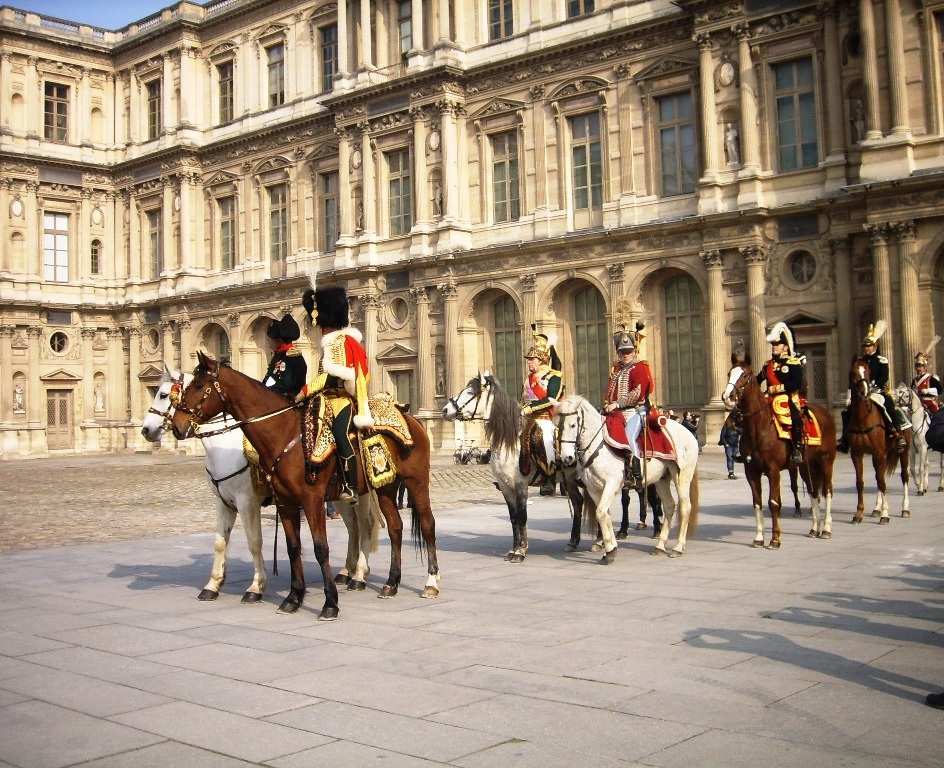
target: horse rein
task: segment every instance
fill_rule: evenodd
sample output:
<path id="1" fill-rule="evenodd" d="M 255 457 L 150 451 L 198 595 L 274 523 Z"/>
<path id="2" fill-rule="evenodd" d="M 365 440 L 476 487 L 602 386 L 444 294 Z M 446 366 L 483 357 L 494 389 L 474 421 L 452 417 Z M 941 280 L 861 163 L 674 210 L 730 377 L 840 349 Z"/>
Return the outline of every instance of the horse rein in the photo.
<path id="1" fill-rule="evenodd" d="M 455 397 L 451 397 L 447 400 L 447 404 L 451 405 L 457 414 L 456 421 L 470 421 L 483 417 L 475 416 L 479 409 L 479 405 L 483 396 L 483 392 L 487 390 L 485 402 L 486 409 L 492 394 L 487 378 L 485 384 L 480 384 L 478 393 L 474 395 L 470 393 L 467 400 L 461 406 Z M 473 416 L 465 416 L 463 409 L 472 402 L 476 403 L 472 411 Z M 460 395 L 467 390 L 463 390 Z"/>

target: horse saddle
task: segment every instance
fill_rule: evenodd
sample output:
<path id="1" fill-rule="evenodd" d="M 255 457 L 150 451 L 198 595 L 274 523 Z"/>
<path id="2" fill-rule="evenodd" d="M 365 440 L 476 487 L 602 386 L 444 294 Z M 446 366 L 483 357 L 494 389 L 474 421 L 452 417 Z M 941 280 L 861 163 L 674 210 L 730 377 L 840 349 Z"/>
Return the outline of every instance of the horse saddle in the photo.
<path id="1" fill-rule="evenodd" d="M 666 432 L 663 428 L 667 422 L 667 417 L 661 415 L 656 408 L 651 408 L 647 416 L 646 430 L 641 430 L 637 438 L 637 449 L 640 455 L 648 459 L 657 458 L 672 460 L 676 460 L 675 450 Z M 613 411 L 605 415 L 605 428 L 603 432 L 604 441 L 611 448 L 625 459 L 631 451 L 624 418 L 620 411 Z"/>
<path id="2" fill-rule="evenodd" d="M 519 470 L 524 477 L 531 474 L 533 465 L 536 464 L 538 471 L 530 484 L 535 487 L 543 484 L 545 478 L 552 477 L 557 468 L 549 463 L 544 442 L 542 429 L 532 417 L 525 421 L 521 434 L 519 458 Z"/>
<path id="3" fill-rule="evenodd" d="M 774 415 L 774 421 L 779 439 L 792 440 L 792 415 L 790 409 L 789 400 L 790 394 L 777 394 L 772 398 L 771 403 Z M 813 413 L 806 408 L 806 402 L 804 398 L 800 398 L 799 406 L 802 418 L 802 425 L 805 442 L 809 445 L 822 445 L 822 432 L 820 424 Z"/>
<path id="4" fill-rule="evenodd" d="M 253 488 L 257 495 L 264 499 L 262 506 L 268 506 L 271 502 L 272 492 L 270 484 L 265 478 L 265 473 L 261 466 L 259 456 L 247 437 L 243 435 L 243 452 L 248 464 Z"/>

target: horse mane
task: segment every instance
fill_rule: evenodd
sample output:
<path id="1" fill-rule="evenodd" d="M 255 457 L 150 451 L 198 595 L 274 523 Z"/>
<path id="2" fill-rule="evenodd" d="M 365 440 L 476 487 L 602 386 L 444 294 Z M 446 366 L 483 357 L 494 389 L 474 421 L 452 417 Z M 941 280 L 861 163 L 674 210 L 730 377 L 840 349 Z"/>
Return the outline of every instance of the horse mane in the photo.
<path id="1" fill-rule="evenodd" d="M 486 381 L 492 392 L 492 402 L 489 417 L 485 422 L 485 434 L 490 446 L 495 450 L 500 451 L 504 449 L 518 451 L 520 428 L 520 408 L 518 404 L 501 386 L 494 376 L 486 375 Z"/>
<path id="2" fill-rule="evenodd" d="M 283 405 L 289 404 L 288 400 L 280 394 L 266 386 L 260 381 L 238 370 L 213 359 L 204 354 L 197 357 L 199 361 L 193 372 L 193 379 L 203 375 L 210 375 L 210 366 L 206 363 L 216 363 L 218 367 L 216 376 L 225 375 L 233 375 L 253 385 L 256 392 L 260 397 L 265 397 Z"/>

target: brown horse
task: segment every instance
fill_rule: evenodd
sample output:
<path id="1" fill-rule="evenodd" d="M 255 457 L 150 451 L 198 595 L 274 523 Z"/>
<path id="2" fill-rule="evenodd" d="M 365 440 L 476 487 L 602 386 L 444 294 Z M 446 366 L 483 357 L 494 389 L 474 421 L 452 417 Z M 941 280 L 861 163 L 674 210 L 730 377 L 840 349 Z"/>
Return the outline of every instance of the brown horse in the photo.
<path id="1" fill-rule="evenodd" d="M 301 440 L 299 410 L 279 395 L 253 379 L 219 363 L 200 352 L 193 380 L 181 394 L 172 423 L 173 431 L 178 440 L 191 436 L 197 426 L 223 411 L 232 415 L 258 453 L 262 467 L 271 477 L 279 515 L 285 534 L 291 569 L 291 590 L 278 609 L 283 613 L 295 613 L 302 604 L 306 590 L 301 551 L 299 506 L 304 509 L 314 544 L 314 552 L 324 580 L 325 603 L 319 616 L 320 620 L 332 620 L 338 617 L 338 593 L 330 568 L 324 502 L 336 498 L 338 483 L 332 483 L 336 461 L 334 455 L 320 468 L 314 485 L 308 484 Z M 391 598 L 397 593 L 401 577 L 401 552 L 403 525 L 397 506 L 396 493 L 401 482 L 405 484 L 412 500 L 412 533 L 416 545 L 421 531 L 425 543 L 429 577 L 421 597 L 436 597 L 439 593 L 439 572 L 435 541 L 435 522 L 429 501 L 430 451 L 428 436 L 420 423 L 408 414 L 404 414 L 414 441 L 414 447 L 407 452 L 385 436 L 389 454 L 396 457 L 397 479 L 376 490 L 379 506 L 386 520 L 391 543 L 391 565 L 388 579 L 378 597 Z M 368 492 L 359 456 L 360 494 Z"/>
<path id="2" fill-rule="evenodd" d="M 864 476 L 863 455 L 871 454 L 878 490 L 873 516 L 880 516 L 879 524 L 889 524 L 886 478 L 894 472 L 896 463 L 900 463 L 904 497 L 901 517 L 910 517 L 908 490 L 909 480 L 909 453 L 911 445 L 911 429 L 901 432 L 907 446 L 899 456 L 896 441 L 887 438 L 881 407 L 872 397 L 878 397 L 871 384 L 871 372 L 867 359 L 856 356 L 852 361 L 849 377 L 851 403 L 846 431 L 850 454 L 855 468 L 858 503 L 852 523 L 862 523 L 864 511 Z"/>
<path id="3" fill-rule="evenodd" d="M 767 476 L 769 487 L 768 505 L 772 519 L 772 535 L 769 547 L 776 549 L 781 547 L 780 513 L 781 509 L 780 472 L 787 467 L 790 452 L 788 442 L 778 437 L 773 409 L 760 387 L 749 360 L 735 363 L 729 373 L 729 380 L 722 397 L 726 407 L 739 410 L 744 427 L 740 443 L 740 454 L 744 460 L 745 474 L 751 489 L 757 526 L 753 547 L 764 547 L 764 529 L 762 507 L 762 477 Z M 807 408 L 817 418 L 821 433 L 821 445 L 805 445 L 803 451 L 804 462 L 797 467 L 812 500 L 812 527 L 808 535 L 825 539 L 831 538 L 831 506 L 833 491 L 833 466 L 836 454 L 836 427 L 829 413 L 820 406 L 808 403 Z M 824 516 L 820 521 L 820 498 L 825 500 Z"/>

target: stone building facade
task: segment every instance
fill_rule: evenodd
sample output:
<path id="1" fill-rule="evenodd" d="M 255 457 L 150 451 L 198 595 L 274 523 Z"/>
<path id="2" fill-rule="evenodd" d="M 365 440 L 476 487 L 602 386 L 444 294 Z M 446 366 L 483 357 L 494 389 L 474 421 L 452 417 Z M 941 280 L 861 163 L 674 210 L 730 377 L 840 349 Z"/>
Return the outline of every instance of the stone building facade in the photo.
<path id="1" fill-rule="evenodd" d="M 838 411 L 845 399 L 848 365 L 866 328 L 880 317 L 890 326 L 882 345 L 897 380 L 911 380 L 913 355 L 944 329 L 944 0 L 675 0 L 220 0 L 202 5 L 182 2 L 118 31 L 103 30 L 4 6 L 0 19 L 0 457 L 144 448 L 138 431 L 163 365 L 191 369 L 201 348 L 258 377 L 265 369 L 267 322 L 289 311 L 304 324 L 300 295 L 310 282 L 345 284 L 372 363 L 372 388 L 396 392 L 426 424 L 437 448 L 449 449 L 463 428 L 438 419 L 443 403 L 480 369 L 492 369 L 509 390 L 519 391 L 532 324 L 557 342 L 569 391 L 600 399 L 613 352 L 609 337 L 620 323 L 646 322 L 643 355 L 654 367 L 657 401 L 668 408 L 700 410 L 710 444 L 723 419 L 722 392 L 733 348 L 741 346 L 766 359 L 765 329 L 780 319 L 790 323 L 807 358 L 811 398 Z M 313 367 L 317 341 L 306 323 L 301 346 Z"/>

